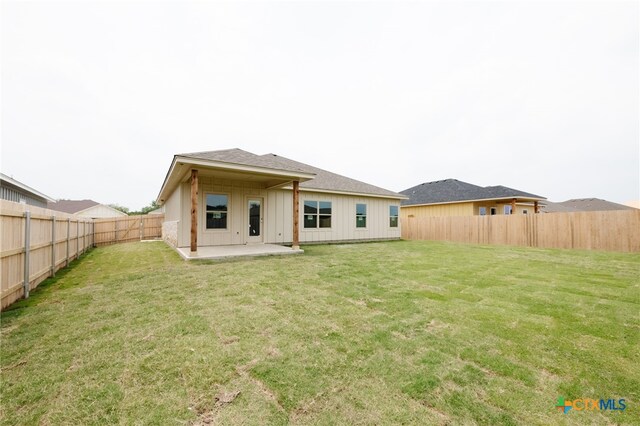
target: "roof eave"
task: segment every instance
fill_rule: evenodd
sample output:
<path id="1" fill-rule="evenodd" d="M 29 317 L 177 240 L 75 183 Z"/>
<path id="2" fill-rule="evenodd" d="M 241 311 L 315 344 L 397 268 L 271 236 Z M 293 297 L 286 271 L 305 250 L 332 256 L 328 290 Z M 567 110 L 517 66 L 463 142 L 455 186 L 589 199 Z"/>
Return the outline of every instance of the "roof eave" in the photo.
<path id="1" fill-rule="evenodd" d="M 395 199 L 400 200 L 407 199 L 409 198 L 401 194 L 394 195 L 392 194 L 377 194 L 358 192 L 345 191 L 324 189 L 320 188 L 306 187 L 300 187 L 298 190 L 306 192 L 318 192 L 335 194 L 342 195 L 357 196 L 378 198 L 391 199 Z M 291 189 L 290 187 L 285 189 Z"/>
<path id="2" fill-rule="evenodd" d="M 20 182 L 4 174 L 0 173 L 0 179 L 5 181 L 10 184 L 24 191 L 31 193 L 31 194 L 50 202 L 55 202 L 56 200 L 32 188 L 27 185 Z"/>
<path id="3" fill-rule="evenodd" d="M 449 201 L 427 203 L 405 204 L 401 207 L 415 207 L 436 205 L 449 204 L 480 202 L 494 201 L 509 200 L 515 199 L 521 201 L 542 201 L 547 199 L 545 198 L 539 197 L 528 197 L 511 196 L 507 197 L 496 197 L 480 199 Z"/>

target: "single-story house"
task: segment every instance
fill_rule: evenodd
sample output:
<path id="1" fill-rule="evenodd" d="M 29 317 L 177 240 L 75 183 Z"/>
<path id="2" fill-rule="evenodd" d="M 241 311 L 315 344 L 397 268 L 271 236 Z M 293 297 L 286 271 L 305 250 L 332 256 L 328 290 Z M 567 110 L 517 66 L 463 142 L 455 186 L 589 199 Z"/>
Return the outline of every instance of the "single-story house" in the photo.
<path id="1" fill-rule="evenodd" d="M 34 206 L 43 208 L 47 208 L 47 203 L 54 200 L 50 197 L 4 174 L 0 173 L 0 199 Z"/>
<path id="2" fill-rule="evenodd" d="M 95 201 L 86 199 L 84 200 L 66 200 L 53 201 L 48 203 L 47 208 L 53 210 L 75 215 L 76 216 L 95 219 L 102 218 L 125 217 L 127 214 L 107 205 L 101 204 Z"/>
<path id="3" fill-rule="evenodd" d="M 539 203 L 547 198 L 541 196 L 502 186 L 491 186 L 483 187 L 453 179 L 444 179 L 439 181 L 427 182 L 399 192 L 407 197 L 401 204 L 401 216 L 403 220 L 414 217 L 493 215 L 524 214 L 539 213 Z"/>
<path id="4" fill-rule="evenodd" d="M 190 248 L 191 253 L 196 253 L 198 247 L 263 243 L 298 246 L 302 243 L 400 239 L 399 206 L 403 195 L 274 154 L 257 155 L 240 149 L 228 149 L 215 151 L 180 154 L 174 156 L 156 201 L 166 210 L 162 229 L 163 239 L 176 248 Z"/>
<path id="5" fill-rule="evenodd" d="M 620 204 L 597 198 L 584 198 L 582 199 L 572 199 L 562 202 L 545 202 L 542 208 L 542 212 L 546 213 L 567 212 L 603 211 L 620 210 L 633 210 L 634 208 L 626 205 Z"/>

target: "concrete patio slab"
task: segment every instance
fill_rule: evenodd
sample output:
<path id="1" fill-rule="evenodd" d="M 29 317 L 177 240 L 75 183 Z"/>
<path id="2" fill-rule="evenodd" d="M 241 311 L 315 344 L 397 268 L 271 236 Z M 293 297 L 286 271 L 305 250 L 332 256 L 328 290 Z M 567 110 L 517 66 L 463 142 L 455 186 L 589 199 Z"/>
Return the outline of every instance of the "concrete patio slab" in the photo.
<path id="1" fill-rule="evenodd" d="M 272 244 L 249 244 L 245 245 L 206 246 L 198 247 L 197 253 L 191 253 L 189 247 L 177 248 L 178 253 L 186 260 L 191 260 L 198 259 L 202 260 L 207 259 L 223 259 L 241 257 L 250 257 L 267 256 L 286 255 L 301 254 L 305 252 L 301 249 L 294 249 L 290 247 Z"/>

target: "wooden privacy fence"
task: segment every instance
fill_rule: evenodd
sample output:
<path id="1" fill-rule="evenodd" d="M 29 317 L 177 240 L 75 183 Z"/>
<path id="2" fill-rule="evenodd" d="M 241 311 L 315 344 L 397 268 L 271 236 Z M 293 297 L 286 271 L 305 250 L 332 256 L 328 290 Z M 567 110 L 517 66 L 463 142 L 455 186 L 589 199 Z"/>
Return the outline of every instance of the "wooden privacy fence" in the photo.
<path id="1" fill-rule="evenodd" d="M 94 219 L 82 218 L 60 212 L 3 200 L 0 200 L 0 310 L 19 299 L 26 296 L 43 281 L 94 246 L 159 238 L 164 215 L 129 216 L 120 218 Z"/>
<path id="2" fill-rule="evenodd" d="M 93 246 L 93 220 L 76 217 L 63 213 L 7 201 L 0 200 L 0 236 L 1 240 L 0 251 L 0 267 L 1 309 L 23 297 L 28 297 L 29 292 L 47 278 L 55 275 L 56 271 L 68 265 L 70 261 L 77 258 Z"/>
<path id="3" fill-rule="evenodd" d="M 411 240 L 440 240 L 465 243 L 512 245 L 547 248 L 583 249 L 630 252 L 640 252 L 640 210 L 624 210 L 618 211 L 531 214 L 529 215 L 442 217 L 410 217 L 403 220 L 402 227 L 402 237 Z"/>
<path id="4" fill-rule="evenodd" d="M 159 215 L 152 215 L 132 216 L 115 218 L 95 219 L 94 240 L 96 246 L 152 239 L 161 238 L 162 223 L 164 220 L 164 214 Z"/>

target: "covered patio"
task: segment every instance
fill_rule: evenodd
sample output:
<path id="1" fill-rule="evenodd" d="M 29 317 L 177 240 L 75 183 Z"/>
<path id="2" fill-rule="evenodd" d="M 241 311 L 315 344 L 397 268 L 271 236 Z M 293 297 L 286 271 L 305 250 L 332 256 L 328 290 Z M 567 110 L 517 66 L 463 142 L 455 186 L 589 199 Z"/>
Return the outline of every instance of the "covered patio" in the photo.
<path id="1" fill-rule="evenodd" d="M 292 255 L 305 253 L 302 249 L 289 247 L 275 244 L 249 244 L 245 245 L 199 246 L 197 252 L 191 252 L 190 247 L 175 248 L 184 260 L 204 260 L 211 259 L 216 260 L 233 258 L 252 257 L 269 256 Z"/>

